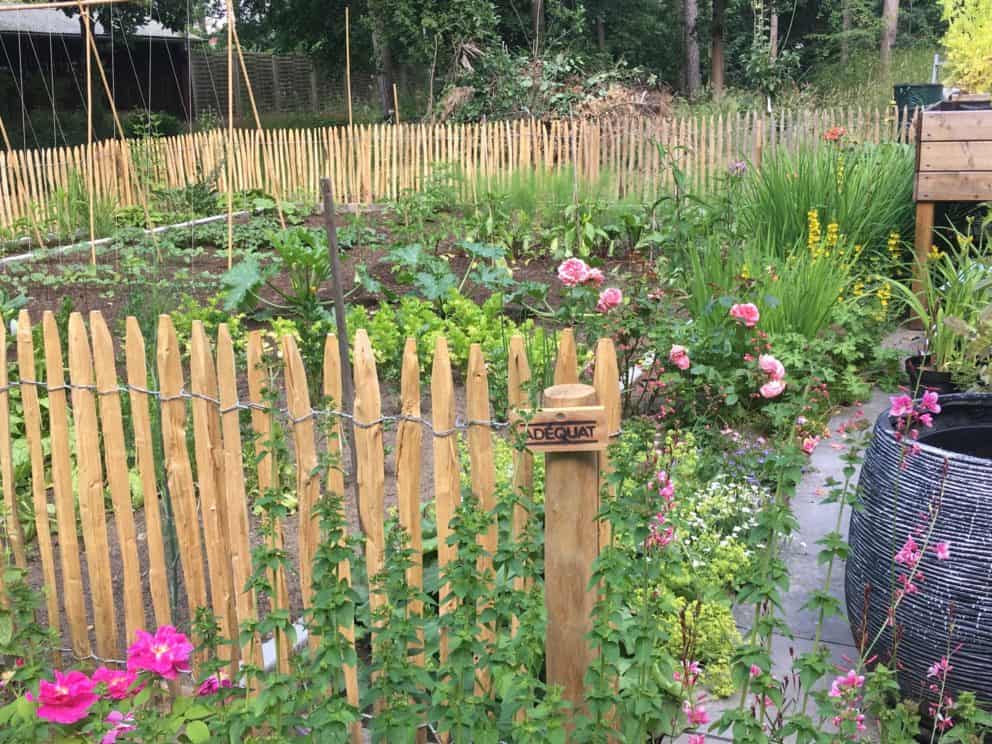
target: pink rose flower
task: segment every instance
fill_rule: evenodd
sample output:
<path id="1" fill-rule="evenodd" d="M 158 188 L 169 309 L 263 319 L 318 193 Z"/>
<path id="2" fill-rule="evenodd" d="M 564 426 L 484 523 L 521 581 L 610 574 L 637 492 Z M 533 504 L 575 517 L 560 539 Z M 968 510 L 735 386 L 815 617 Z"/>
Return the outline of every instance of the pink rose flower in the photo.
<path id="1" fill-rule="evenodd" d="M 101 744 L 115 744 L 119 735 L 123 734 L 135 729 L 136 727 L 133 723 L 133 715 L 129 713 L 127 715 L 115 710 L 109 713 L 104 722 L 113 724 L 113 728 L 106 733 L 101 740 Z"/>
<path id="2" fill-rule="evenodd" d="M 752 679 L 756 678 L 760 675 L 762 670 L 755 664 L 751 664 L 749 671 L 749 675 Z"/>
<path id="3" fill-rule="evenodd" d="M 608 312 L 622 303 L 623 297 L 622 293 L 620 289 L 611 287 L 604 290 L 600 293 L 596 307 L 597 311 L 604 313 Z"/>
<path id="4" fill-rule="evenodd" d="M 760 316 L 758 308 L 752 303 L 746 303 L 742 304 L 734 304 L 730 310 L 730 316 L 736 320 L 743 323 L 747 327 L 753 327 L 758 323 Z"/>
<path id="5" fill-rule="evenodd" d="M 766 399 L 771 399 L 780 395 L 786 389 L 786 383 L 781 380 L 777 380 L 773 379 L 762 385 L 759 389 L 760 395 Z"/>
<path id="6" fill-rule="evenodd" d="M 690 734 L 687 739 L 687 744 L 705 744 L 705 734 Z"/>
<path id="7" fill-rule="evenodd" d="M 769 375 L 772 380 L 782 380 L 785 375 L 785 369 L 782 363 L 774 356 L 768 354 L 764 354 L 759 357 L 758 363 L 759 369 Z"/>
<path id="8" fill-rule="evenodd" d="M 811 437 L 805 437 L 802 442 L 801 446 L 804 453 L 808 455 L 811 455 L 819 443 L 821 437 L 813 436 Z"/>
<path id="9" fill-rule="evenodd" d="M 950 559 L 950 545 L 947 541 L 937 543 L 934 547 L 934 552 L 938 560 L 946 560 Z"/>
<path id="10" fill-rule="evenodd" d="M 98 696 L 93 691 L 96 683 L 82 672 L 71 671 L 64 675 L 57 669 L 54 673 L 55 681 L 40 680 L 37 699 L 29 692 L 26 696 L 28 701 L 41 703 L 36 712 L 41 719 L 60 724 L 73 724 L 86 717 L 90 708 L 98 701 Z"/>
<path id="11" fill-rule="evenodd" d="M 140 691 L 141 686 L 135 686 L 138 677 L 133 671 L 113 670 L 101 666 L 93 673 L 92 678 L 95 683 L 106 683 L 107 690 L 105 694 L 106 699 L 121 700 Z"/>
<path id="12" fill-rule="evenodd" d="M 691 361 L 688 355 L 688 351 L 685 346 L 675 344 L 671 348 L 669 354 L 669 360 L 681 370 L 688 370 L 691 365 Z"/>
<path id="13" fill-rule="evenodd" d="M 905 394 L 895 396 L 890 396 L 890 409 L 889 414 L 891 417 L 898 418 L 913 412 L 913 402 L 909 395 Z"/>
<path id="14" fill-rule="evenodd" d="M 589 268 L 585 283 L 598 287 L 605 281 L 605 277 L 602 271 L 597 268 Z"/>
<path id="15" fill-rule="evenodd" d="M 189 672 L 189 660 L 193 650 L 193 646 L 185 635 L 179 632 L 173 626 L 163 626 L 158 628 L 154 636 L 142 630 L 137 630 L 137 640 L 128 650 L 128 669 L 135 671 L 148 671 L 156 673 L 166 679 L 175 679 L 178 673 Z"/>
<path id="16" fill-rule="evenodd" d="M 572 287 L 585 283 L 589 279 L 590 269 L 588 265 L 581 259 L 572 257 L 566 260 L 558 267 L 557 272 L 559 279 L 565 286 Z"/>

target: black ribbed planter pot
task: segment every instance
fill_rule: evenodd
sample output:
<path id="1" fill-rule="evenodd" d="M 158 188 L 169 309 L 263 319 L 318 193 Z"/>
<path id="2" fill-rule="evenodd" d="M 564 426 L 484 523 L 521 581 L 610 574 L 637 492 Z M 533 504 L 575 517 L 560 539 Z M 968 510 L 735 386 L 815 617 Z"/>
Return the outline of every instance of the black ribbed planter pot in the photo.
<path id="1" fill-rule="evenodd" d="M 924 577 L 918 593 L 905 596 L 897 610 L 896 623 L 899 630 L 899 681 L 904 696 L 917 700 L 934 697 L 927 690 L 927 668 L 947 653 L 952 607 L 954 630 L 950 643 L 954 651 L 947 692 L 955 697 L 961 691 L 974 691 L 982 703 L 992 703 L 992 438 L 992 394 L 965 394 L 941 396 L 942 413 L 934 417 L 934 428 L 921 432 L 919 452 L 905 459 L 905 467 L 900 471 L 902 444 L 898 442 L 887 412 L 879 417 L 863 465 L 859 483 L 864 509 L 852 513 L 849 534 L 850 552 L 846 566 L 845 588 L 848 616 L 855 639 L 860 643 L 863 633 L 869 644 L 881 632 L 871 655 L 888 664 L 892 650 L 892 629 L 886 622 L 892 586 L 893 557 L 911 533 L 920 547 L 924 544 L 929 506 L 940 500 L 929 548 L 918 566 Z M 950 560 L 937 561 L 931 546 L 943 541 L 951 543 Z"/>

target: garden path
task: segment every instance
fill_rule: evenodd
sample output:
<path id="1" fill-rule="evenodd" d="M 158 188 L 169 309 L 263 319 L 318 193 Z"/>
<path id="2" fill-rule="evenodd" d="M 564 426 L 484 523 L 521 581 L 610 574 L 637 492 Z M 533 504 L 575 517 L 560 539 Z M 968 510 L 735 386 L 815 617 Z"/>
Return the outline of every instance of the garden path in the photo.
<path id="1" fill-rule="evenodd" d="M 822 503 L 830 488 L 824 484 L 831 478 L 844 482 L 844 468 L 842 438 L 837 432 L 838 426 L 862 415 L 871 427 L 880 413 L 889 407 L 889 391 L 874 389 L 869 399 L 863 403 L 841 409 L 830 420 L 831 438 L 820 443 L 810 458 L 809 465 L 798 487 L 793 503 L 793 508 L 798 524 L 793 540 L 783 553 L 790 575 L 789 590 L 782 596 L 785 619 L 793 634 L 791 639 L 778 634 L 772 638 L 773 673 L 780 678 L 791 671 L 793 658 L 812 649 L 816 631 L 816 614 L 802 608 L 812 591 L 823 588 L 827 567 L 818 563 L 818 540 L 836 527 L 837 503 Z M 822 638 L 831 652 L 832 662 L 839 668 L 847 669 L 858 656 L 846 614 L 825 620 Z M 882 342 L 885 347 L 908 350 L 916 345 L 918 334 L 900 329 Z M 830 591 L 846 607 L 844 597 L 844 565 L 835 563 L 831 578 Z M 739 696 L 722 700 L 711 699 L 707 705 L 711 720 L 717 720 L 724 709 L 738 705 Z M 739 629 L 743 636 L 750 630 L 753 612 L 750 607 L 735 609 Z M 841 533 L 846 539 L 850 516 L 849 507 L 842 516 Z M 733 741 L 728 731 L 726 735 L 707 734 L 707 741 Z M 687 742 L 688 736 L 678 738 L 679 744 Z M 786 698 L 795 700 L 794 689 Z M 811 700 L 809 711 L 815 710 Z"/>

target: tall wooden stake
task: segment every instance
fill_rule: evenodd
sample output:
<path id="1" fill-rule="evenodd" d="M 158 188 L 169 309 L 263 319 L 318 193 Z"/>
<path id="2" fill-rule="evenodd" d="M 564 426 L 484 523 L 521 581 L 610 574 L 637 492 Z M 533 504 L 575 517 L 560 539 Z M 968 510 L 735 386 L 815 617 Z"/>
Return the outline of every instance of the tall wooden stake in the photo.
<path id="1" fill-rule="evenodd" d="M 235 20 L 231 0 L 226 0 L 227 30 L 227 65 L 228 121 L 226 145 L 225 171 L 226 177 L 227 231 L 228 269 L 232 268 L 233 264 L 233 165 L 232 161 L 233 153 L 234 121 L 234 73 L 233 60 L 234 40 L 233 36 Z"/>
<path id="2" fill-rule="evenodd" d="M 91 62 L 92 58 L 92 51 L 87 43 L 85 68 L 87 103 L 87 179 L 89 226 L 89 233 L 91 248 L 91 264 L 96 266 L 95 226 L 94 183 L 93 123 L 92 80 Z M 80 4 L 79 9 L 83 21 L 84 29 L 87 39 L 91 36 L 89 13 Z"/>
<path id="3" fill-rule="evenodd" d="M 348 119 L 349 127 L 353 126 L 352 94 L 351 85 L 350 45 L 350 7 L 346 5 L 345 12 L 346 52 L 346 89 L 347 99 Z"/>
<path id="4" fill-rule="evenodd" d="M 341 277 L 341 269 L 336 225 L 334 196 L 330 179 L 322 177 L 320 185 L 332 272 L 332 291 L 334 303 L 334 312 L 341 365 L 343 400 L 332 402 L 348 415 L 353 414 L 354 392 L 352 370 L 350 361 L 347 326 L 345 316 L 346 308 Z M 353 478 L 357 476 L 358 468 L 354 426 L 343 426 L 349 447 Z M 363 533 L 366 526 L 362 525 Z"/>
<path id="5" fill-rule="evenodd" d="M 397 85 L 393 83 L 394 118 L 396 125 L 401 124 L 399 107 L 398 102 L 398 98 Z"/>

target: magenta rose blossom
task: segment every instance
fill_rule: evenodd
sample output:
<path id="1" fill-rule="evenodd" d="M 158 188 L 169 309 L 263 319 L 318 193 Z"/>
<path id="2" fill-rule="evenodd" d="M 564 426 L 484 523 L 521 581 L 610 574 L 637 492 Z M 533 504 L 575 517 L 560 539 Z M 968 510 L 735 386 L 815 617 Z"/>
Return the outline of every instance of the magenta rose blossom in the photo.
<path id="1" fill-rule="evenodd" d="M 72 671 L 64 675 L 56 669 L 54 673 L 55 681 L 40 680 L 37 699 L 28 692 L 26 698 L 31 702 L 38 702 L 37 716 L 45 720 L 60 724 L 73 724 L 86 717 L 90 708 L 98 701 L 98 697 L 93 691 L 96 683 L 82 672 Z"/>
<path id="2" fill-rule="evenodd" d="M 753 327 L 758 323 L 760 316 L 758 308 L 752 303 L 747 303 L 743 304 L 733 304 L 730 310 L 730 316 L 736 320 L 743 323 L 747 327 Z"/>
<path id="3" fill-rule="evenodd" d="M 197 696 L 207 696 L 215 694 L 221 689 L 232 688 L 232 681 L 224 675 L 214 674 L 204 679 L 198 687 L 197 692 Z"/>
<path id="4" fill-rule="evenodd" d="M 772 379 L 762 385 L 759 389 L 761 396 L 767 399 L 771 399 L 780 395 L 786 389 L 786 383 L 781 380 Z"/>
<path id="5" fill-rule="evenodd" d="M 608 312 L 622 303 L 623 297 L 621 290 L 617 288 L 607 288 L 600 293 L 596 307 L 597 311 L 604 313 Z"/>
<path id="6" fill-rule="evenodd" d="M 566 260 L 558 267 L 557 271 L 560 281 L 565 285 L 569 287 L 577 286 L 584 283 L 590 279 L 590 267 L 582 260 L 574 257 Z"/>
<path id="7" fill-rule="evenodd" d="M 691 361 L 688 355 L 688 351 L 685 346 L 675 344 L 671 348 L 669 354 L 669 360 L 681 370 L 685 370 L 689 369 L 691 365 Z"/>
<path id="8" fill-rule="evenodd" d="M 148 671 L 156 673 L 166 679 L 175 679 L 177 674 L 189 671 L 189 659 L 194 649 L 186 636 L 171 626 L 163 626 L 158 628 L 154 636 L 138 629 L 136 642 L 128 650 L 128 671 Z"/>
<path id="9" fill-rule="evenodd" d="M 95 683 L 105 683 L 107 688 L 105 697 L 109 699 L 122 700 L 140 691 L 141 686 L 136 686 L 137 676 L 133 671 L 117 670 L 112 670 L 105 667 L 100 667 L 94 671 L 92 678 Z"/>

